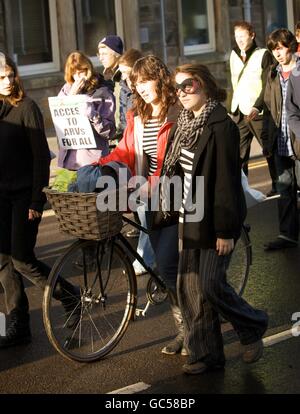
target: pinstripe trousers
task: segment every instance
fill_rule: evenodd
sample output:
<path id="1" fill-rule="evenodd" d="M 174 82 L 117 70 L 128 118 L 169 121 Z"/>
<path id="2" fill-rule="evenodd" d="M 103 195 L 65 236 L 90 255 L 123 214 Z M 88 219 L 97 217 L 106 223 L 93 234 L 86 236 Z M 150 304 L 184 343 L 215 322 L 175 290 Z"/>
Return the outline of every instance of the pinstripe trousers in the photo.
<path id="1" fill-rule="evenodd" d="M 214 249 L 187 249 L 180 251 L 179 270 L 177 285 L 178 297 L 185 328 L 185 344 L 189 351 L 191 362 L 203 360 L 213 363 L 224 362 L 224 355 L 223 344 L 219 314 L 232 324 L 239 337 L 240 341 L 243 345 L 255 342 L 261 338 L 267 327 L 268 317 L 265 312 L 255 309 L 242 299 L 226 281 L 226 271 L 229 265 L 231 256 L 219 256 Z"/>

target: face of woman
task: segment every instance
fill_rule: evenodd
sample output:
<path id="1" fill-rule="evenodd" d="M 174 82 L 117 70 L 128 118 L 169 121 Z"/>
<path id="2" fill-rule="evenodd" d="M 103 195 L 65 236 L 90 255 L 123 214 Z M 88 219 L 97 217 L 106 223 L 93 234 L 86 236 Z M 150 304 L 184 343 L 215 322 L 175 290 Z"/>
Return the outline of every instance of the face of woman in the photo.
<path id="1" fill-rule="evenodd" d="M 7 67 L 5 67 L 5 69 L 0 70 L 0 95 L 6 96 L 10 96 L 12 92 L 14 80 L 14 74 L 13 70 Z"/>
<path id="2" fill-rule="evenodd" d="M 132 68 L 126 65 L 120 64 L 119 67 L 119 69 L 122 75 L 122 80 L 124 80 L 127 84 L 130 89 L 131 89 L 131 85 L 130 78 L 129 78 Z"/>
<path id="3" fill-rule="evenodd" d="M 147 104 L 151 104 L 155 105 L 155 104 L 159 103 L 159 97 L 156 90 L 157 82 L 156 80 L 146 80 L 138 79 L 136 83 L 136 89 L 138 93 Z"/>
<path id="4" fill-rule="evenodd" d="M 73 75 L 73 77 L 74 81 L 85 80 L 87 79 L 87 70 L 76 70 Z"/>
<path id="5" fill-rule="evenodd" d="M 175 79 L 176 85 L 177 95 L 184 108 L 188 110 L 193 111 L 196 116 L 205 104 L 207 100 L 207 98 L 204 92 L 197 81 L 193 79 L 191 75 L 186 73 L 177 73 Z"/>

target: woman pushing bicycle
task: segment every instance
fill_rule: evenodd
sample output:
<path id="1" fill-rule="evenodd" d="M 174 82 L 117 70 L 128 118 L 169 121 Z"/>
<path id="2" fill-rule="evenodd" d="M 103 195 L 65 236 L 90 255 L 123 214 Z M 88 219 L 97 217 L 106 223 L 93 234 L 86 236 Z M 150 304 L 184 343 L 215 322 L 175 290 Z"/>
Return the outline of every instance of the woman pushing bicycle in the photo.
<path id="1" fill-rule="evenodd" d="M 133 176 L 141 176 L 147 178 L 151 183 L 151 177 L 160 177 L 162 166 L 171 129 L 175 124 L 180 110 L 170 72 L 166 66 L 158 57 L 150 55 L 140 59 L 135 63 L 130 76 L 133 92 L 135 96 L 133 110 L 127 113 L 127 126 L 122 140 L 111 154 L 99 160 L 99 165 L 104 165 L 111 161 L 119 161 L 128 165 Z M 167 354 L 174 354 L 182 351 L 184 334 L 181 314 L 177 303 L 176 290 L 178 263 L 178 224 L 176 223 L 170 226 L 151 231 L 150 236 L 151 242 L 156 258 L 157 268 L 168 289 L 173 314 L 178 331 L 177 337 L 161 351 Z"/>

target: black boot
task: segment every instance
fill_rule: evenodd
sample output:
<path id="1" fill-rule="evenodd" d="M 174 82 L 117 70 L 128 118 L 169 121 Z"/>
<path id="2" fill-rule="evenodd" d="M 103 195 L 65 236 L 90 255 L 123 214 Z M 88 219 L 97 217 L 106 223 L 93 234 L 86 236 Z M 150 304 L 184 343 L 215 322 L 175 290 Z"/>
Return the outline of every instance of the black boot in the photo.
<path id="1" fill-rule="evenodd" d="M 54 292 L 54 298 L 61 301 L 63 307 L 65 311 L 65 325 L 63 325 L 69 329 L 73 329 L 76 328 L 80 320 L 81 316 L 82 309 L 81 302 L 81 294 L 79 286 L 74 286 L 65 280 L 63 279 L 59 279 Z"/>
<path id="2" fill-rule="evenodd" d="M 178 332 L 177 336 L 168 344 L 160 351 L 163 353 L 169 355 L 174 355 L 180 353 L 184 356 L 188 355 L 188 351 L 184 346 L 184 329 L 183 320 L 180 308 L 179 309 L 176 293 L 169 291 L 169 298 L 174 319 Z"/>
<path id="3" fill-rule="evenodd" d="M 13 310 L 10 314 L 10 321 L 6 330 L 6 336 L 0 336 L 0 348 L 6 348 L 18 345 L 27 344 L 31 341 L 31 334 L 29 320 L 29 314 L 22 315 L 18 312 Z"/>

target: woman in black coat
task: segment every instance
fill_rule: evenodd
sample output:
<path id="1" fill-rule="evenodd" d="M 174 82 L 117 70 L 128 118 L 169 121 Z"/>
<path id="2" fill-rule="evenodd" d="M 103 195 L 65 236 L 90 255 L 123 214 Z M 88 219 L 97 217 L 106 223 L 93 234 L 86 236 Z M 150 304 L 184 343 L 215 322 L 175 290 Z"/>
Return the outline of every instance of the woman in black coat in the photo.
<path id="1" fill-rule="evenodd" d="M 4 337 L 0 337 L 0 348 L 29 342 L 31 337 L 29 322 L 28 302 L 24 289 L 22 278 L 24 276 L 37 286 L 44 289 L 50 270 L 47 266 L 36 259 L 34 251 L 38 229 L 46 199 L 42 189 L 48 185 L 50 156 L 41 113 L 35 102 L 25 95 L 15 64 L 9 56 L 2 54 L 2 64 L 0 68 L 0 281 L 4 289 L 7 310 L 10 315 L 10 320 Z M 56 297 L 65 302 L 66 308 L 70 305 L 70 301 L 61 289 L 66 288 L 75 295 L 77 291 L 68 282 L 63 285 L 59 283 L 56 290 Z"/>
<path id="2" fill-rule="evenodd" d="M 239 237 L 246 212 L 245 202 L 242 189 L 239 150 L 239 131 L 220 102 L 226 99 L 226 92 L 218 88 L 213 77 L 205 66 L 196 64 L 182 66 L 176 69 L 175 79 L 178 96 L 184 108 L 179 116 L 174 139 L 165 159 L 163 172 L 164 176 L 170 178 L 179 173 L 184 179 L 184 190 L 182 206 L 179 212 L 179 245 L 180 257 L 179 262 L 178 291 L 179 302 L 183 317 L 185 332 L 185 345 L 189 354 L 189 360 L 183 367 L 183 371 L 188 374 L 199 374 L 209 370 L 223 367 L 225 362 L 219 314 L 232 324 L 245 348 L 243 356 L 244 361 L 249 363 L 257 360 L 261 357 L 263 347 L 261 338 L 267 327 L 267 315 L 262 311 L 254 309 L 236 294 L 234 290 L 226 281 L 226 272 L 235 243 Z M 167 192 L 162 184 L 162 205 L 164 206 L 164 196 Z"/>

